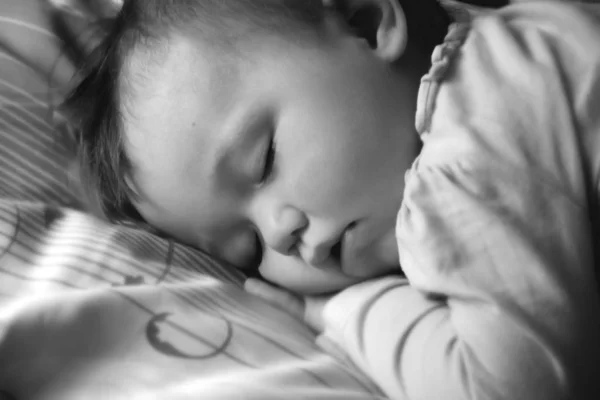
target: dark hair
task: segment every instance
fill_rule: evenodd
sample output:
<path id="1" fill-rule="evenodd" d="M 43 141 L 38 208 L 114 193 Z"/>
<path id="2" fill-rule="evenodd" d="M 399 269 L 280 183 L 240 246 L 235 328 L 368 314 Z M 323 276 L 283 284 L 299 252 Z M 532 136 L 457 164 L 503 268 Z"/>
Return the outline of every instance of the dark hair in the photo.
<path id="1" fill-rule="evenodd" d="M 131 169 L 131 164 L 124 150 L 123 141 L 121 112 L 123 85 L 127 80 L 123 73 L 128 58 L 138 50 L 150 50 L 163 44 L 165 36 L 181 29 L 199 29 L 202 35 L 215 45 L 235 43 L 239 38 L 231 27 L 241 25 L 251 30 L 297 37 L 300 32 L 315 33 L 321 25 L 325 12 L 322 0 L 124 0 L 124 4 L 111 22 L 103 40 L 80 68 L 83 78 L 67 98 L 63 106 L 75 129 L 79 164 L 79 177 L 89 210 L 111 221 L 143 221 L 132 202 L 136 195 L 126 178 Z M 400 0 L 407 18 L 409 40 L 430 53 L 435 45 L 442 41 L 449 23 L 449 17 L 436 0 Z"/>

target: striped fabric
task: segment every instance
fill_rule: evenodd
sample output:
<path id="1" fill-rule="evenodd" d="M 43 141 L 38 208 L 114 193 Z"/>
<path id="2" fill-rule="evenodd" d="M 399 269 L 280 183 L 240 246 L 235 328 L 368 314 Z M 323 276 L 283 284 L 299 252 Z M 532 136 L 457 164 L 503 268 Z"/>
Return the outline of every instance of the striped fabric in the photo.
<path id="1" fill-rule="evenodd" d="M 65 171 L 68 164 L 66 149 L 62 146 L 55 133 L 49 101 L 52 95 L 57 96 L 48 85 L 47 78 L 38 74 L 25 60 L 12 53 L 11 48 L 0 48 L 0 188 L 2 197 L 33 201 L 45 201 L 60 204 L 68 204 L 74 200 L 68 190 Z M 3 30 L 7 27 L 25 32 L 34 32 L 38 35 L 46 35 L 48 32 L 34 31 L 32 27 L 18 24 L 16 20 L 0 18 L 0 22 Z"/>
<path id="2" fill-rule="evenodd" d="M 110 225 L 69 207 L 77 204 L 77 197 L 70 188 L 67 173 L 70 157 L 60 138 L 60 129 L 52 109 L 61 98 L 60 90 L 68 81 L 73 69 L 61 56 L 60 42 L 52 32 L 41 0 L 1 0 L 0 5 L 0 398 L 57 400 L 106 399 L 278 399 L 289 398 L 356 399 L 381 398 L 378 389 L 342 359 L 332 358 L 315 345 L 314 336 L 304 325 L 241 290 L 242 275 L 201 252 L 132 228 Z"/>
<path id="3" fill-rule="evenodd" d="M 326 354 L 315 345 L 313 334 L 298 321 L 243 292 L 239 287 L 240 277 L 234 271 L 216 263 L 202 253 L 136 230 L 107 225 L 82 213 L 37 202 L 2 200 L 0 206 L 0 389 L 20 399 L 184 399 L 193 398 L 222 399 L 277 399 L 286 398 L 365 399 L 381 398 L 377 389 L 351 366 Z"/>

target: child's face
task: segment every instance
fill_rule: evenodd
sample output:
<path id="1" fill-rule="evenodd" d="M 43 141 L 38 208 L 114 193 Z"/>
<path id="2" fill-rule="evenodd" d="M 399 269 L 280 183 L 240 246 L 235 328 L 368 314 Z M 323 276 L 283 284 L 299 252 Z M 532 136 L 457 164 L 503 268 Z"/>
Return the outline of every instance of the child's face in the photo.
<path id="1" fill-rule="evenodd" d="M 256 259 L 257 233 L 264 245 L 264 260 L 260 270 L 264 278 L 294 290 L 313 293 L 339 289 L 364 279 L 382 274 L 399 267 L 394 229 L 403 191 L 404 174 L 414 159 L 417 139 L 413 126 L 415 85 L 393 70 L 387 61 L 378 57 L 365 42 L 341 34 L 320 47 L 302 46 L 274 38 L 255 43 L 251 54 L 241 60 L 227 62 L 201 42 L 180 37 L 174 38 L 164 63 L 153 69 L 149 78 L 136 81 L 124 107 L 125 115 L 126 148 L 134 165 L 132 177 L 141 196 L 136 205 L 147 221 L 177 238 L 207 250 L 236 265 L 243 266 Z"/>

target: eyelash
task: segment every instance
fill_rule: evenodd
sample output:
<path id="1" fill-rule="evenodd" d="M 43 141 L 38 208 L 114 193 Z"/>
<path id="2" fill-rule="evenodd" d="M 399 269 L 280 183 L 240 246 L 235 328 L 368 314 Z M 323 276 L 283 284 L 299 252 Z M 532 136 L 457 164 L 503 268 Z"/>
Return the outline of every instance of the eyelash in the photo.
<path id="1" fill-rule="evenodd" d="M 260 180 L 260 184 L 264 184 L 268 180 L 271 175 L 273 168 L 276 153 L 276 149 L 275 142 L 273 136 L 271 136 L 268 144 L 268 148 L 264 156 L 264 160 L 263 167 Z"/>

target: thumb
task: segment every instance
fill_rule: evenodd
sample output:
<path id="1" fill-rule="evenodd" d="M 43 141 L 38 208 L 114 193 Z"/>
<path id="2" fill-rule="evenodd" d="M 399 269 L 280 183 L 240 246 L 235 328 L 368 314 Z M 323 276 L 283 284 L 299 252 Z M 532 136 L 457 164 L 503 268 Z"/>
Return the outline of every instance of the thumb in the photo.
<path id="1" fill-rule="evenodd" d="M 306 296 L 305 300 L 304 319 L 310 326 L 318 332 L 323 332 L 324 328 L 324 320 L 323 315 L 324 309 L 327 303 L 331 296 Z"/>

